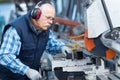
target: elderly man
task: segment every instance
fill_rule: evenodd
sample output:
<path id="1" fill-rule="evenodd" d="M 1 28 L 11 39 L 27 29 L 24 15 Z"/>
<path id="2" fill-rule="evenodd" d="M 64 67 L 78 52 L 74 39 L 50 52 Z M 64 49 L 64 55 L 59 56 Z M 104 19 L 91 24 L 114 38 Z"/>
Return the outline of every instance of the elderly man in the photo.
<path id="1" fill-rule="evenodd" d="M 40 59 L 44 51 L 45 50 L 46 50 L 50 53 L 57 53 L 61 52 L 65 54 L 65 52 L 69 53 L 73 53 L 72 52 L 69 48 L 65 46 L 65 44 L 56 40 L 53 35 L 51 29 L 50 31 L 50 27 L 53 22 L 55 15 L 55 10 L 53 6 L 48 2 L 39 2 L 35 7 L 33 10 L 22 16 L 12 21 L 8 24 L 5 27 L 3 33 L 0 50 L 0 79 L 5 80 L 40 80 L 42 77 L 40 73 L 39 74 L 40 63 Z"/>

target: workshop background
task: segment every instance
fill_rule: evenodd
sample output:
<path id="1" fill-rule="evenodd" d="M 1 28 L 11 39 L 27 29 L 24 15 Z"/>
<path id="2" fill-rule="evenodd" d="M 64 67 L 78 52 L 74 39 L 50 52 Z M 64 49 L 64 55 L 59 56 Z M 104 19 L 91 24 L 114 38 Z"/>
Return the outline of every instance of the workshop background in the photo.
<path id="1" fill-rule="evenodd" d="M 111 60 L 110 58 L 109 62 L 111 63 L 106 62 L 108 61 L 105 57 L 105 55 L 98 55 L 88 49 L 86 49 L 87 47 L 85 41 L 86 40 L 85 38 L 86 34 L 85 33 L 87 26 L 86 10 L 97 0 L 50 0 L 55 7 L 56 13 L 55 19 L 53 24 L 52 25 L 51 29 L 54 31 L 54 35 L 57 39 L 61 40 L 69 47 L 74 51 L 74 54 L 70 55 L 65 58 L 60 54 L 56 55 L 52 55 L 47 53 L 47 52 L 44 53 L 42 58 L 41 59 L 41 72 L 43 76 L 43 80 L 120 80 L 120 75 L 119 73 L 115 73 L 115 65 L 114 59 Z M 25 14 L 29 11 L 33 9 L 37 2 L 42 1 L 40 0 L 0 0 L 0 40 L 1 42 L 2 33 L 4 26 L 12 20 Z M 89 46 L 91 46 L 91 42 L 90 41 Z M 91 41 L 93 40 L 86 38 Z M 95 38 L 96 40 L 98 39 L 96 38 Z M 98 44 L 97 44 L 98 46 L 100 45 Z"/>

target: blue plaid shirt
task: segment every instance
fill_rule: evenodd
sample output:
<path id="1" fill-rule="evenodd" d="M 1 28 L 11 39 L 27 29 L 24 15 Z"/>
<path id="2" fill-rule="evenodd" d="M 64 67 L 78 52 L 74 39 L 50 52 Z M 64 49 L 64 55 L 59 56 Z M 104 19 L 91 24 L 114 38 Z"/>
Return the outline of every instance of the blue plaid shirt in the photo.
<path id="1" fill-rule="evenodd" d="M 4 65 L 5 66 L 15 73 L 19 73 L 23 75 L 24 75 L 28 67 L 28 66 L 24 64 L 17 58 L 15 57 L 19 55 L 19 53 L 21 46 L 20 38 L 18 34 L 15 29 L 16 28 L 10 27 L 6 32 L 4 35 L 2 45 L 1 43 L 0 54 L 0 64 Z M 61 46 L 65 45 L 63 44 L 65 43 L 60 42 L 57 40 L 55 38 L 51 30 L 50 33 L 49 40 L 46 47 L 46 51 L 53 54 L 54 53 L 59 53 L 61 50 Z"/>

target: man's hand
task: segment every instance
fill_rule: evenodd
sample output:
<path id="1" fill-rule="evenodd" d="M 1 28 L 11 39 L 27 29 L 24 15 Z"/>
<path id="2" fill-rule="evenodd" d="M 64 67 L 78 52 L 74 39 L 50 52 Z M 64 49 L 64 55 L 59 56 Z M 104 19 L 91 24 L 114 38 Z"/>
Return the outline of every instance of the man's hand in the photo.
<path id="1" fill-rule="evenodd" d="M 61 49 L 63 54 L 67 57 L 70 57 L 73 53 L 73 52 L 69 47 L 65 46 L 64 45 Z"/>
<path id="2" fill-rule="evenodd" d="M 31 69 L 29 68 L 26 72 L 27 77 L 31 80 L 41 80 L 42 76 L 41 75 L 37 70 Z"/>

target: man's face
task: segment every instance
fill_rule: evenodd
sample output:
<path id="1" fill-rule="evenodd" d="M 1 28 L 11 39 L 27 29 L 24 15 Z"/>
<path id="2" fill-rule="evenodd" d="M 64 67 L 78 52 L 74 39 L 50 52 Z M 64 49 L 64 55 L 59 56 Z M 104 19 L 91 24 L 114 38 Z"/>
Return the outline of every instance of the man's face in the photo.
<path id="1" fill-rule="evenodd" d="M 43 30 L 47 30 L 53 22 L 55 14 L 55 12 L 54 8 L 50 5 L 49 4 L 42 7 L 45 7 L 42 9 L 42 13 L 40 18 L 37 20 L 38 26 L 39 28 Z M 49 7 L 49 8 L 48 9 L 48 7 Z"/>

